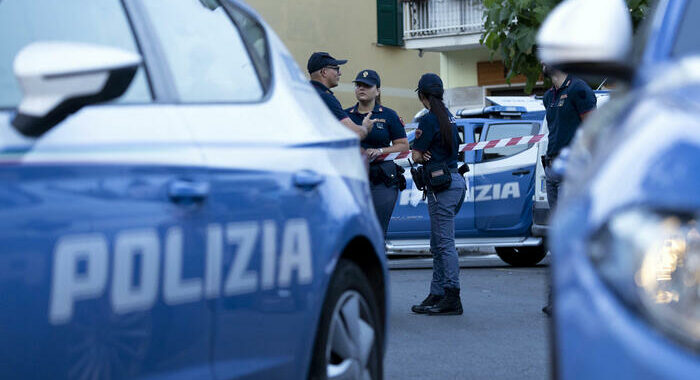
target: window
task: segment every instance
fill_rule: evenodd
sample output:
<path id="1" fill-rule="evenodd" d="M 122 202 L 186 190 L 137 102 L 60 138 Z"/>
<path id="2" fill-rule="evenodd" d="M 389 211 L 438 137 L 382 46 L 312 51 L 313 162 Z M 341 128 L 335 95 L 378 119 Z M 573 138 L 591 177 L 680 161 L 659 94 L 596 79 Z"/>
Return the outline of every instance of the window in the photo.
<path id="1" fill-rule="evenodd" d="M 525 136 L 533 135 L 537 132 L 539 125 L 535 123 L 504 123 L 500 124 L 493 124 L 489 125 L 486 135 L 486 141 Z M 514 155 L 524 151 L 531 147 L 534 144 L 529 144 L 527 145 L 523 145 L 508 147 L 484 149 L 483 157 L 484 161 L 494 160 Z"/>
<path id="2" fill-rule="evenodd" d="M 378 35 L 377 40 L 378 44 L 394 46 L 402 46 L 403 44 L 402 6 L 398 0 L 377 0 L 377 31 Z"/>
<path id="3" fill-rule="evenodd" d="M 677 34 L 676 40 L 673 47 L 672 56 L 679 58 L 700 53 L 700 45 L 698 42 L 698 35 L 700 35 L 700 25 L 697 20 L 700 20 L 700 1 L 687 1 L 686 7 L 680 27 Z"/>
<path id="4" fill-rule="evenodd" d="M 144 0 L 143 4 L 157 37 L 173 78 L 179 99 L 184 102 L 243 102 L 260 100 L 265 93 L 255 65 L 248 54 L 248 50 L 235 25 L 221 6 L 211 10 L 197 0 Z M 253 51 L 262 52 L 262 47 L 253 47 Z"/>
<path id="5" fill-rule="evenodd" d="M 36 41 L 64 41 L 88 43 L 118 48 L 137 53 L 139 53 L 126 16 L 119 0 L 87 0 L 67 1 L 45 0 L 1 0 L 0 5 L 0 35 L 2 39 L 0 46 L 0 108 L 14 108 L 19 104 L 22 94 L 13 73 L 13 61 L 18 52 L 24 47 Z M 151 97 L 144 70 L 140 68 L 126 93 L 117 101 L 122 102 L 151 102 Z"/>
<path id="6" fill-rule="evenodd" d="M 261 81 L 266 90 L 271 86 L 272 77 L 269 53 L 269 48 L 264 27 L 258 21 L 237 9 L 229 7 L 231 16 L 240 30 Z"/>

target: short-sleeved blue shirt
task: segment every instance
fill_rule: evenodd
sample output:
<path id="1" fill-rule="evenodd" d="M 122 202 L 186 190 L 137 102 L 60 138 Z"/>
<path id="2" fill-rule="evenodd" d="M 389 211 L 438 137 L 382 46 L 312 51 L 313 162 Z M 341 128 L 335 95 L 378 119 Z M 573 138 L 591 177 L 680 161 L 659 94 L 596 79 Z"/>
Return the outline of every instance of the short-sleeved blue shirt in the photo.
<path id="1" fill-rule="evenodd" d="M 371 148 L 376 149 L 389 147 L 392 141 L 401 138 L 406 138 L 406 135 L 403 123 L 396 112 L 389 108 L 376 104 L 372 112 L 371 119 L 384 119 L 386 122 L 376 122 L 367 137 L 361 141 L 362 148 L 366 149 Z M 345 110 L 348 115 L 355 124 L 361 125 L 366 115 L 358 111 L 358 103 L 356 105 Z"/>
<path id="2" fill-rule="evenodd" d="M 349 117 L 343 109 L 340 103 L 334 95 L 332 91 L 323 84 L 317 81 L 312 80 L 310 82 L 329 109 L 336 117 L 339 121 Z"/>
<path id="3" fill-rule="evenodd" d="M 543 102 L 546 109 L 546 115 L 549 132 L 548 138 L 547 157 L 556 157 L 563 148 L 570 144 L 582 120 L 580 116 L 596 108 L 596 98 L 594 92 L 584 81 L 569 75 L 558 90 L 553 87 L 546 92 L 543 98 Z"/>
<path id="4" fill-rule="evenodd" d="M 413 149 L 422 152 L 430 151 L 431 157 L 430 162 L 447 162 L 448 167 L 453 168 L 457 167 L 458 152 L 460 139 L 458 133 L 458 129 L 453 115 L 448 110 L 448 114 L 451 121 L 452 131 L 452 150 L 443 144 L 440 133 L 440 127 L 437 117 L 433 112 L 429 112 L 420 119 L 418 128 L 416 130 L 416 137 L 413 145 Z"/>

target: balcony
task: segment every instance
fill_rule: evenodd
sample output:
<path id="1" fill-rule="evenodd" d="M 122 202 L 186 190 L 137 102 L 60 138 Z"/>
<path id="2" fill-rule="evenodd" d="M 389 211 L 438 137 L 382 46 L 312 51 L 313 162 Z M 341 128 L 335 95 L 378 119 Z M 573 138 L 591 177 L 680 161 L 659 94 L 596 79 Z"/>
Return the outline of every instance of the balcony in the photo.
<path id="1" fill-rule="evenodd" d="M 479 40 L 483 31 L 483 0 L 404 0 L 403 7 L 403 36 L 406 49 L 421 49 L 427 51 L 442 51 L 471 49 L 480 46 Z"/>

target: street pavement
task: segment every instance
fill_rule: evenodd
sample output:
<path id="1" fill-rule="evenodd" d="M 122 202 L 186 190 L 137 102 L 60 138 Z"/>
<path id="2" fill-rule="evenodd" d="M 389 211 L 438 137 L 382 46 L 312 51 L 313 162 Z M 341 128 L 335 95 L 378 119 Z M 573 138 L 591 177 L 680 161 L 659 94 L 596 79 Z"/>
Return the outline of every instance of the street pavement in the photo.
<path id="1" fill-rule="evenodd" d="M 487 256 L 462 257 L 460 278 L 464 314 L 460 316 L 431 316 L 412 314 L 409 309 L 412 304 L 420 303 L 427 294 L 432 269 L 392 269 L 390 273 L 391 289 L 391 310 L 387 352 L 385 359 L 385 379 L 549 379 L 548 318 L 540 311 L 546 299 L 546 293 L 549 257 L 535 268 L 514 268 L 506 265 L 494 255 Z M 397 260 L 392 260 L 392 268 L 411 267 L 425 267 L 426 259 L 411 259 L 397 265 Z"/>

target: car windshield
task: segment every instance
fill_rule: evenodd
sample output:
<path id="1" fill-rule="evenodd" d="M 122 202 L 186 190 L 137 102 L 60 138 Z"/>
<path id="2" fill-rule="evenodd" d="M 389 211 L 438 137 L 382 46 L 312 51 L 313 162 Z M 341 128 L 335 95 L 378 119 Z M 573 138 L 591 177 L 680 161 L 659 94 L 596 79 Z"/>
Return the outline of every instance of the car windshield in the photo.
<path id="1" fill-rule="evenodd" d="M 113 47 L 136 53 L 138 53 L 134 39 L 120 0 L 87 0 L 67 1 L 45 0 L 1 0 L 0 5 L 0 35 L 3 36 L 0 46 L 0 108 L 14 108 L 19 104 L 22 94 L 13 72 L 13 61 L 18 52 L 27 45 L 37 41 L 65 41 L 87 43 Z M 125 95 L 119 99 L 123 102 L 148 102 L 151 98 L 144 72 L 141 67 Z"/>
<path id="2" fill-rule="evenodd" d="M 698 37 L 700 34 L 700 1 L 687 1 L 686 8 L 676 38 L 671 54 L 673 57 L 680 58 L 686 56 L 700 54 L 700 43 L 698 43 Z"/>

